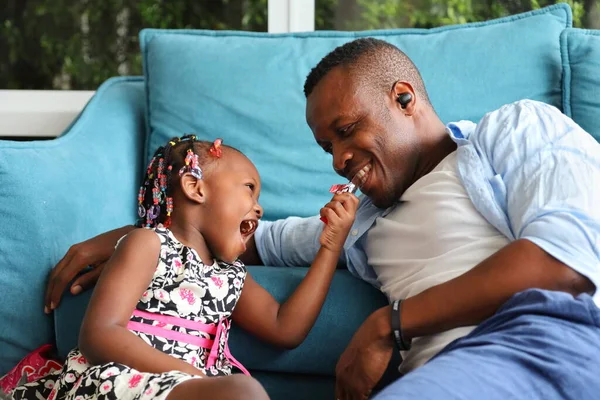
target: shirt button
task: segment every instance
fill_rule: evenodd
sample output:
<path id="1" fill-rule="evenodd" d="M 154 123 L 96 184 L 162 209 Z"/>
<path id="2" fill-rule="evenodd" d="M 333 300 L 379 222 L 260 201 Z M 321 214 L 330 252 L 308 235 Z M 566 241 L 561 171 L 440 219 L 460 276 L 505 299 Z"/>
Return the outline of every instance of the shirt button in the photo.
<path id="1" fill-rule="evenodd" d="M 351 232 L 351 233 L 353 236 L 357 236 L 358 235 L 358 231 L 357 229 L 353 229 Z"/>

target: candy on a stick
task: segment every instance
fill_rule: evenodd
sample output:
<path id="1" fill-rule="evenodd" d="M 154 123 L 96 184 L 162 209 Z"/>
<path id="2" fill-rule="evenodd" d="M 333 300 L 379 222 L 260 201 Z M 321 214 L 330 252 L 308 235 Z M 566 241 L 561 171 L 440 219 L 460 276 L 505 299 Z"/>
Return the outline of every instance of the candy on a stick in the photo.
<path id="1" fill-rule="evenodd" d="M 338 194 L 342 193 L 346 193 L 346 192 L 354 194 L 357 190 L 357 186 L 351 182 L 350 182 L 346 184 L 336 184 L 332 186 L 331 187 L 329 191 L 332 193 Z M 327 224 L 328 223 L 327 218 L 323 217 L 319 218 L 323 223 Z"/>

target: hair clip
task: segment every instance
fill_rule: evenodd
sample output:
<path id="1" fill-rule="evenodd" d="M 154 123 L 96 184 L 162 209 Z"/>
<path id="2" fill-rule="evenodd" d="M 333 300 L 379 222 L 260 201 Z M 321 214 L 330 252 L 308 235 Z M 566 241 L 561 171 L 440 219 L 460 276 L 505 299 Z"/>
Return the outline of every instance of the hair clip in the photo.
<path id="1" fill-rule="evenodd" d="M 221 148 L 223 140 L 219 138 L 214 141 L 209 150 L 210 154 L 217 158 L 221 158 L 222 154 L 222 148 Z"/>
<path id="2" fill-rule="evenodd" d="M 173 210 L 173 198 L 171 197 L 167 197 L 166 200 L 166 208 L 167 216 L 171 216 L 170 215 Z"/>
<path id="3" fill-rule="evenodd" d="M 180 169 L 179 174 L 180 176 L 188 172 L 192 174 L 196 179 L 202 179 L 202 170 L 199 165 L 198 155 L 194 153 L 191 149 L 189 149 L 185 158 L 185 165 Z"/>
<path id="4" fill-rule="evenodd" d="M 161 196 L 161 192 L 159 188 L 157 187 L 152 188 L 153 202 L 154 205 L 158 205 L 160 202 Z"/>
<path id="5" fill-rule="evenodd" d="M 166 200 L 166 208 L 167 216 L 165 220 L 163 226 L 164 224 L 165 228 L 169 228 L 171 224 L 171 214 L 173 210 L 173 198 L 171 197 L 167 197 Z"/>
<path id="6" fill-rule="evenodd" d="M 146 190 L 145 186 L 141 186 L 138 195 L 138 215 L 141 219 L 142 218 L 146 215 L 146 211 L 143 205 L 143 202 L 145 198 Z"/>
<path id="7" fill-rule="evenodd" d="M 167 181 L 167 177 L 165 173 L 164 175 L 164 158 L 160 158 L 158 162 L 157 171 L 157 175 L 159 187 L 161 191 L 165 192 L 166 191 Z"/>
<path id="8" fill-rule="evenodd" d="M 143 203 L 145 196 L 146 190 L 145 186 L 141 186 L 139 190 L 138 197 L 138 203 L 141 204 Z"/>
<path id="9" fill-rule="evenodd" d="M 160 206 L 156 204 L 149 208 L 146 215 L 147 217 L 147 222 L 148 226 L 152 226 L 151 225 L 156 218 L 160 215 Z"/>
<path id="10" fill-rule="evenodd" d="M 156 158 L 157 157 L 153 157 L 150 162 L 147 168 L 147 175 L 151 174 L 151 170 L 153 166 L 154 162 Z"/>

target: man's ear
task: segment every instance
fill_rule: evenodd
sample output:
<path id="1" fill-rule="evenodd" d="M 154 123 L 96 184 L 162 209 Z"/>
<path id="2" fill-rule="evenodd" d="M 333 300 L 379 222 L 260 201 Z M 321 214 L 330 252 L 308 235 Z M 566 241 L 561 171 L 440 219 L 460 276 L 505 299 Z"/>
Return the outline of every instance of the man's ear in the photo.
<path id="1" fill-rule="evenodd" d="M 180 186 L 185 197 L 186 197 L 191 201 L 195 202 L 199 204 L 203 204 L 206 200 L 206 185 L 204 181 L 195 177 L 190 173 L 184 173 L 180 178 Z"/>
<path id="2" fill-rule="evenodd" d="M 418 100 L 417 94 L 410 83 L 403 81 L 398 81 L 394 83 L 394 84 L 390 93 L 391 99 L 394 103 L 395 107 L 407 115 L 412 115 L 415 113 Z"/>

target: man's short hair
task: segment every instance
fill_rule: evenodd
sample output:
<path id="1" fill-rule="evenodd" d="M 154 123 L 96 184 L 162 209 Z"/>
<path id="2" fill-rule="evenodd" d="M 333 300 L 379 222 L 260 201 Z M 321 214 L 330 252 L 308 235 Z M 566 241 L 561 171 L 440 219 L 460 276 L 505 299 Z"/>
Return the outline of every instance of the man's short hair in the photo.
<path id="1" fill-rule="evenodd" d="M 397 81 L 405 81 L 410 83 L 415 91 L 428 103 L 430 102 L 423 80 L 417 68 L 410 58 L 398 48 L 388 42 L 373 38 L 360 38 L 338 47 L 323 58 L 311 71 L 307 77 L 304 86 L 304 91 L 306 98 L 310 95 L 318 83 L 333 69 L 340 66 L 347 67 L 365 84 L 369 85 L 373 89 L 383 90 L 387 91 L 392 89 L 392 85 Z"/>

